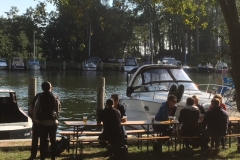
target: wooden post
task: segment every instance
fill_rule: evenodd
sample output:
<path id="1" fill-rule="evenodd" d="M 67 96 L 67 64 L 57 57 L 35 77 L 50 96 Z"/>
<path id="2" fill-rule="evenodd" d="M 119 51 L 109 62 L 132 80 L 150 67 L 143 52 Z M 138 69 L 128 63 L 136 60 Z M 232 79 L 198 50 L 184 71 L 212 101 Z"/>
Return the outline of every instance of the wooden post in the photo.
<path id="1" fill-rule="evenodd" d="M 105 78 L 103 77 L 101 78 L 100 78 L 98 82 L 97 95 L 97 116 L 99 116 L 99 115 L 103 109 L 104 108 L 104 104 L 105 90 Z"/>
<path id="2" fill-rule="evenodd" d="M 119 71 L 121 71 L 121 63 L 119 63 Z"/>
<path id="3" fill-rule="evenodd" d="M 103 62 L 101 62 L 101 70 L 103 70 Z"/>
<path id="4" fill-rule="evenodd" d="M 9 60 L 9 64 L 8 67 L 10 71 L 12 67 L 11 60 Z"/>
<path id="5" fill-rule="evenodd" d="M 67 69 L 66 68 L 66 63 L 67 62 L 63 61 L 63 70 Z"/>
<path id="6" fill-rule="evenodd" d="M 45 61 L 44 59 L 43 64 L 41 64 L 41 69 L 46 70 L 46 59 Z"/>
<path id="7" fill-rule="evenodd" d="M 29 79 L 28 88 L 28 106 L 29 106 L 36 94 L 36 78 L 31 78 Z"/>
<path id="8" fill-rule="evenodd" d="M 28 62 L 30 61 L 26 60 L 26 68 L 28 71 L 29 67 L 29 63 Z"/>

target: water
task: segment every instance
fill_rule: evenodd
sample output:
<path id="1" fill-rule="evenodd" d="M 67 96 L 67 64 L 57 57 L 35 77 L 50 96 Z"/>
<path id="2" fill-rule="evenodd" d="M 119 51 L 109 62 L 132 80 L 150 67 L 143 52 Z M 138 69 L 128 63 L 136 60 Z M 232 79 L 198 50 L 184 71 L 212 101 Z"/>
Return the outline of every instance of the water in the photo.
<path id="1" fill-rule="evenodd" d="M 126 72 L 112 71 L 46 71 L 39 70 L 35 71 L 29 71 L 25 70 L 21 71 L 10 71 L 0 70 L 0 83 L 1 89 L 7 89 L 14 90 L 17 95 L 18 104 L 27 112 L 28 96 L 28 80 L 31 78 L 37 78 L 37 92 L 42 92 L 41 87 L 42 82 L 46 81 L 46 80 L 51 82 L 53 87 L 53 92 L 59 95 L 62 105 L 62 110 L 60 116 L 60 121 L 59 130 L 65 129 L 66 127 L 63 123 L 64 120 L 81 120 L 83 116 L 88 116 L 88 119 L 92 120 L 96 119 L 97 91 L 97 87 L 98 81 L 101 77 L 105 77 L 106 87 L 106 98 L 110 97 L 111 93 L 116 93 L 120 95 L 126 95 Z M 188 73 L 189 77 L 196 83 L 216 83 L 221 84 L 223 76 L 228 76 L 230 75 L 213 74 L 209 74 Z"/>

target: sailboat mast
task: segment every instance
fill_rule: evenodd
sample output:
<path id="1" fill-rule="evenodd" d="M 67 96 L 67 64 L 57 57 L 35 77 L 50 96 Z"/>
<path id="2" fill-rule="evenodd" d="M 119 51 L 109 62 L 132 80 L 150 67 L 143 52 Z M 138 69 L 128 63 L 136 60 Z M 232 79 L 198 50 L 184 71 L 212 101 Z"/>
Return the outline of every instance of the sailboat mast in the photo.
<path id="1" fill-rule="evenodd" d="M 87 58 L 91 58 L 90 57 L 91 45 L 90 47 L 91 43 L 91 26 L 90 24 L 89 35 L 89 57 Z"/>
<path id="2" fill-rule="evenodd" d="M 33 47 L 34 49 L 33 58 L 35 62 L 35 31 L 33 29 Z"/>

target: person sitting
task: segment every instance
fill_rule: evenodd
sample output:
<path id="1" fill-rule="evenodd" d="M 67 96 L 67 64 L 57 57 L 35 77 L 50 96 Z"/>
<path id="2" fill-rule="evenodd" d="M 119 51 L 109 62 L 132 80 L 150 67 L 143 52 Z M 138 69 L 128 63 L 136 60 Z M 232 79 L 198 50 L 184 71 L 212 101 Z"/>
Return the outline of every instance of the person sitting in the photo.
<path id="1" fill-rule="evenodd" d="M 124 147 L 126 148 L 125 144 L 124 143 L 124 136 L 122 132 L 121 123 L 121 115 L 119 111 L 113 107 L 114 103 L 113 99 L 107 99 L 105 108 L 104 109 L 99 116 L 97 120 L 97 124 L 100 125 L 102 121 L 103 123 L 103 132 L 99 135 L 98 139 L 100 140 L 104 140 L 108 141 L 108 143 L 104 142 L 100 142 L 100 145 L 108 149 L 108 155 L 111 157 L 116 157 L 117 151 L 119 152 L 120 151 L 119 149 Z"/>
<path id="2" fill-rule="evenodd" d="M 200 111 L 200 114 L 204 115 L 206 113 L 205 110 L 202 105 L 199 104 L 199 100 L 198 96 L 194 95 L 191 97 L 194 98 L 194 105 L 198 107 Z"/>
<path id="3" fill-rule="evenodd" d="M 181 132 L 181 136 L 198 136 L 199 134 L 199 128 L 198 124 L 199 114 L 200 116 L 199 108 L 196 106 L 194 106 L 194 98 L 190 97 L 186 99 L 186 106 L 180 111 L 180 115 L 178 120 L 181 125 L 182 122 Z M 199 147 L 199 143 L 198 139 L 190 139 L 184 138 L 183 140 L 186 147 L 186 148 L 190 148 L 190 140 L 192 144 L 192 147 L 197 148 Z"/>
<path id="4" fill-rule="evenodd" d="M 226 112 L 227 110 L 226 106 L 223 102 L 222 104 L 222 98 L 221 94 L 215 94 L 213 98 L 216 98 L 220 100 L 220 105 Z M 225 146 L 225 140 L 223 137 L 219 140 L 221 141 L 222 149 L 226 149 Z M 211 139 L 211 147 L 215 146 L 214 145 L 214 141 L 215 140 Z M 210 105 L 209 110 L 212 110 L 212 107 L 214 106 Z"/>
<path id="5" fill-rule="evenodd" d="M 221 105 L 221 101 L 219 99 L 215 98 L 214 97 L 211 101 L 212 109 L 206 112 L 204 119 L 203 118 L 202 126 L 205 131 L 204 133 L 203 148 L 205 150 L 209 151 L 208 143 L 208 139 L 207 137 L 211 136 L 215 143 L 215 148 L 214 153 L 217 154 L 220 152 L 219 145 L 220 147 L 220 138 L 226 136 L 228 128 L 229 118 L 228 113 L 219 105 Z"/>
<path id="6" fill-rule="evenodd" d="M 171 94 L 168 97 L 166 102 L 163 102 L 158 111 L 156 115 L 155 116 L 155 121 L 167 121 L 169 120 L 168 116 L 175 116 L 175 113 L 177 109 L 176 105 L 177 101 L 177 97 Z M 154 131 L 162 134 L 162 136 L 170 136 L 172 134 L 173 128 L 170 126 L 166 124 L 167 125 L 163 124 L 165 125 L 153 125 L 153 127 Z"/>

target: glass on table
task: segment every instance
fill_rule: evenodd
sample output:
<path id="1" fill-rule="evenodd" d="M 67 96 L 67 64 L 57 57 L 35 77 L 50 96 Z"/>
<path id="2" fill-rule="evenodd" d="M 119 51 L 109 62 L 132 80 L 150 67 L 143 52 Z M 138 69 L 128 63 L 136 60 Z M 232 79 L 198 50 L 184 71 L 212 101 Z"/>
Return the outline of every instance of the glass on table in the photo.
<path id="1" fill-rule="evenodd" d="M 86 123 L 87 121 L 87 116 L 83 116 L 83 122 Z"/>

